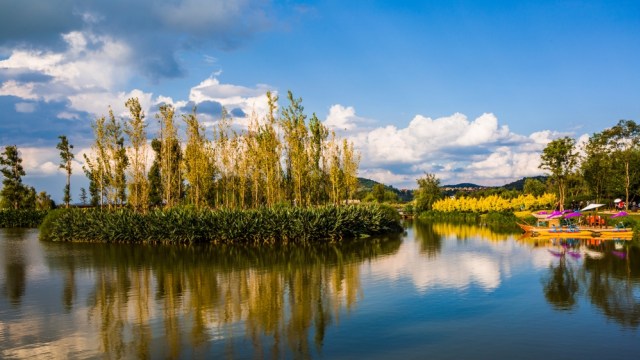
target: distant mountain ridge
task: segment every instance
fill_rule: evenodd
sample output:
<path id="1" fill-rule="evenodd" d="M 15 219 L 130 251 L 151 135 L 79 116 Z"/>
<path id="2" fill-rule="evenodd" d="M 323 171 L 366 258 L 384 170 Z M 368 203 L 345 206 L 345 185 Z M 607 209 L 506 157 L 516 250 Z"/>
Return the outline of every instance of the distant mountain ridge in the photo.
<path id="1" fill-rule="evenodd" d="M 548 176 L 536 176 L 532 177 L 524 177 L 520 179 L 502 186 L 484 186 L 472 183 L 463 183 L 439 186 L 446 195 L 452 195 L 461 190 L 464 191 L 472 191 L 491 188 L 503 188 L 509 190 L 515 190 L 522 191 L 524 187 L 524 184 L 527 179 L 535 179 L 544 182 L 547 180 Z M 359 185 L 359 191 L 371 191 L 375 184 L 380 184 L 384 186 L 386 190 L 396 193 L 401 201 L 409 201 L 413 200 L 414 190 L 412 189 L 398 189 L 392 186 L 380 183 L 374 180 L 358 177 Z"/>
<path id="2" fill-rule="evenodd" d="M 483 186 L 471 183 L 459 183 L 461 184 L 449 185 L 443 185 L 440 187 L 445 188 L 485 188 L 485 186 Z"/>

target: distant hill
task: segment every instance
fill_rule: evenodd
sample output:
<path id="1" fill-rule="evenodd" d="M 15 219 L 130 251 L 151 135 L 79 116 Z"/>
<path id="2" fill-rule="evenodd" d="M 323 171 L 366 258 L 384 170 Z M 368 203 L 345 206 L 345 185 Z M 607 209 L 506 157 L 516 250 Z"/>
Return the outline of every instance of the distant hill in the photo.
<path id="1" fill-rule="evenodd" d="M 524 184 L 527 178 L 528 179 L 535 179 L 545 183 L 548 177 L 546 176 L 536 176 L 532 177 L 525 177 L 512 183 L 506 184 L 501 187 L 510 190 L 515 190 L 522 191 L 524 188 Z"/>
<path id="2" fill-rule="evenodd" d="M 359 185 L 359 192 L 370 192 L 375 184 L 382 184 L 385 188 L 385 189 L 393 192 L 397 194 L 400 200 L 405 202 L 413 200 L 413 190 L 401 190 L 389 185 L 383 184 L 374 180 L 358 177 Z"/>
<path id="3" fill-rule="evenodd" d="M 451 185 L 443 185 L 440 187 L 445 188 L 485 188 L 485 186 L 483 186 L 471 183 L 459 183 L 461 184 Z"/>
<path id="4" fill-rule="evenodd" d="M 548 176 L 536 176 L 534 177 L 525 177 L 519 180 L 500 186 L 495 187 L 478 185 L 473 183 L 463 183 L 447 185 L 442 185 L 441 188 L 443 192 L 447 197 L 455 194 L 460 191 L 467 192 L 472 192 L 484 189 L 501 189 L 523 191 L 525 180 L 531 178 L 546 182 Z M 405 201 L 412 201 L 414 196 L 414 190 L 401 190 L 389 185 L 383 184 L 386 189 L 397 194 L 400 200 Z M 359 184 L 359 193 L 370 192 L 375 184 L 381 184 L 375 180 L 364 178 L 358 178 Z"/>

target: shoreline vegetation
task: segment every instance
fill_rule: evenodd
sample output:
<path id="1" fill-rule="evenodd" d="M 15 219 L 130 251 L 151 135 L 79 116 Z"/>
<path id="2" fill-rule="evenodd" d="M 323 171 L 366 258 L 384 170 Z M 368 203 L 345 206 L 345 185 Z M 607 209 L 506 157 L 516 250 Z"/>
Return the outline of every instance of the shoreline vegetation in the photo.
<path id="1" fill-rule="evenodd" d="M 278 244 L 306 244 L 314 242 L 335 242 L 355 238 L 399 232 L 403 231 L 398 212 L 391 207 L 382 205 L 358 205 L 338 206 L 328 205 L 316 207 L 287 207 L 240 210 L 235 209 L 223 210 L 198 209 L 194 207 L 178 207 L 166 210 L 157 210 L 141 213 L 126 209 L 111 211 L 102 211 L 95 209 L 59 209 L 51 211 L 44 220 L 40 228 L 40 239 L 50 241 L 77 242 L 193 244 L 197 243 L 273 245 Z"/>

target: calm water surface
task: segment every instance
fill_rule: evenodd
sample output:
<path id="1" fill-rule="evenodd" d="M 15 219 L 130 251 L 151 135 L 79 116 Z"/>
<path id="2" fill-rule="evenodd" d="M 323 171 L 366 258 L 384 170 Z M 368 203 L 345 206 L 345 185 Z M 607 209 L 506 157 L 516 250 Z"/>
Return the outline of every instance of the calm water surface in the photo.
<path id="1" fill-rule="evenodd" d="M 346 358 L 483 358 L 554 359 L 558 358 L 631 359 L 640 358 L 640 249 L 614 241 L 601 242 L 593 240 L 557 241 L 522 239 L 517 235 L 500 235 L 478 227 L 443 224 L 407 224 L 406 234 L 337 245 L 257 249 L 252 247 L 172 246 L 40 243 L 37 230 L 0 229 L 0 358 Z"/>

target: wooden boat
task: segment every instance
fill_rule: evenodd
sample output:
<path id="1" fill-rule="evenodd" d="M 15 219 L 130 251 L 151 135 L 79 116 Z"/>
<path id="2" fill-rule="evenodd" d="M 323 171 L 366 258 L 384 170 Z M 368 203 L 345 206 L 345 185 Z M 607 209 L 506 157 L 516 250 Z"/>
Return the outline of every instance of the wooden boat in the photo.
<path id="1" fill-rule="evenodd" d="M 603 226 L 604 222 L 600 216 L 595 217 L 591 216 L 591 219 L 597 218 L 597 226 L 593 225 L 589 226 L 580 226 L 573 224 L 565 225 L 561 225 L 561 217 L 567 216 L 559 212 L 550 215 L 545 212 L 543 213 L 532 213 L 533 216 L 537 218 L 537 225 L 522 224 L 518 223 L 525 233 L 534 236 L 557 237 L 595 237 L 608 239 L 619 238 L 626 240 L 631 238 L 633 234 L 632 229 L 621 226 L 611 227 Z M 562 221 L 566 221 L 564 218 Z"/>
<path id="2" fill-rule="evenodd" d="M 533 236 L 558 237 L 590 237 L 613 238 L 630 239 L 633 234 L 632 228 L 596 228 L 572 226 L 558 226 L 552 225 L 549 227 L 536 226 L 518 223 L 518 225 L 524 232 L 532 235 Z"/>

